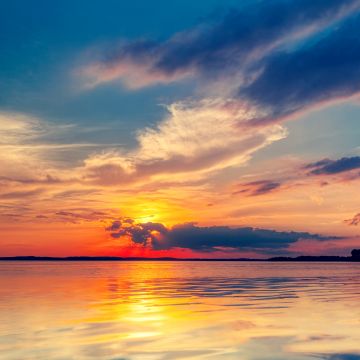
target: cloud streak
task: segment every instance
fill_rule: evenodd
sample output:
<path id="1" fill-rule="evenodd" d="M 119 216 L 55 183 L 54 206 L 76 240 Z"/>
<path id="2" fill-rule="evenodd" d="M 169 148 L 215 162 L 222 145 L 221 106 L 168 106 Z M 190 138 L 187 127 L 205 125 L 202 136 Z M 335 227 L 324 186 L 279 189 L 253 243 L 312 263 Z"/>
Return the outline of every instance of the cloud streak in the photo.
<path id="1" fill-rule="evenodd" d="M 354 217 L 350 219 L 348 219 L 344 221 L 347 225 L 352 226 L 358 226 L 356 225 L 360 224 L 360 213 L 359 213 L 355 215 L 354 216 Z"/>
<path id="2" fill-rule="evenodd" d="M 314 163 L 309 164 L 305 167 L 310 170 L 310 174 L 315 175 L 327 175 L 338 174 L 354 170 L 360 169 L 360 158 L 358 155 L 353 157 L 344 157 L 337 160 L 325 159 L 319 161 Z"/>
<path id="3" fill-rule="evenodd" d="M 267 194 L 273 192 L 281 187 L 282 184 L 280 182 L 269 180 L 258 180 L 256 181 L 255 181 L 243 184 L 240 184 L 236 187 L 240 187 L 240 189 L 233 192 L 233 195 L 242 194 L 244 194 L 250 196 L 255 196 Z"/>

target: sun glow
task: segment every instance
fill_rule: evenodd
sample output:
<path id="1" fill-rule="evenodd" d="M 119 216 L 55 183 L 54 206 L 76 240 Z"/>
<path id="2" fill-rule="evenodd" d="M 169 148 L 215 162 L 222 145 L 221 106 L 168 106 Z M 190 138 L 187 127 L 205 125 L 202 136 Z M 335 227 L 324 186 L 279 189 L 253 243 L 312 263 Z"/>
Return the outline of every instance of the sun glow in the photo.
<path id="1" fill-rule="evenodd" d="M 147 200 L 138 202 L 134 204 L 130 204 L 127 208 L 126 215 L 132 218 L 138 223 L 157 222 L 161 223 L 166 226 L 170 226 L 176 224 L 180 222 L 186 222 L 190 218 L 187 210 L 176 205 L 166 202 L 149 200 Z"/>

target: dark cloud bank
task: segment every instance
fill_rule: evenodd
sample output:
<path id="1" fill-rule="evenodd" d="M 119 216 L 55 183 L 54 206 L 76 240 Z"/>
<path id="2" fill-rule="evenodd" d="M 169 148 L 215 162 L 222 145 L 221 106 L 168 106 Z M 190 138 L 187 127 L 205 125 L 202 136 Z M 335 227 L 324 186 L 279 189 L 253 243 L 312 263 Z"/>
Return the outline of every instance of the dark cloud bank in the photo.
<path id="1" fill-rule="evenodd" d="M 233 94 L 234 98 L 252 103 L 268 112 L 264 117 L 253 121 L 274 121 L 319 103 L 350 97 L 360 91 L 360 2 L 356 0 L 304 0 L 300 1 L 286 0 L 258 1 L 238 9 L 233 9 L 218 22 L 210 20 L 194 28 L 178 34 L 165 41 L 137 40 L 128 42 L 107 52 L 100 62 L 105 69 L 126 62 L 145 68 L 147 73 L 153 77 L 156 84 L 158 76 L 172 81 L 187 74 L 196 75 L 206 81 L 221 79 L 234 82 L 241 78 L 238 88 Z"/>
<path id="2" fill-rule="evenodd" d="M 239 91 L 240 95 L 248 98 L 253 102 L 270 109 L 273 117 L 285 116 L 294 112 L 316 104 L 342 98 L 347 98 L 359 92 L 360 88 L 360 38 L 358 30 L 360 26 L 360 16 L 357 15 L 325 33 L 321 34 L 311 42 L 291 51 L 280 51 L 273 54 L 262 61 L 263 70 L 258 78 L 247 87 Z"/>
<path id="3" fill-rule="evenodd" d="M 182 248 L 202 252 L 228 251 L 255 250 L 266 254 L 279 253 L 286 253 L 286 249 L 292 244 L 302 239 L 309 239 L 321 241 L 334 239 L 338 238 L 331 236 L 324 236 L 303 232 L 286 232 L 248 227 L 231 228 L 226 226 L 221 226 L 201 227 L 191 223 L 182 224 L 169 228 L 160 223 L 135 223 L 130 219 L 116 220 L 110 226 L 106 228 L 113 238 L 129 237 L 135 243 L 150 247 L 155 250 L 167 250 L 175 248 Z"/>

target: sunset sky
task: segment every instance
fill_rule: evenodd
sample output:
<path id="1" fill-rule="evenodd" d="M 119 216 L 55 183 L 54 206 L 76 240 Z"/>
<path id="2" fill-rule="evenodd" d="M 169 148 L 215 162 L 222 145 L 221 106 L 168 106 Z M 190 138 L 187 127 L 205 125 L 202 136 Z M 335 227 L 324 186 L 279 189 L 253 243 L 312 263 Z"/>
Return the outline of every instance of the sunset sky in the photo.
<path id="1" fill-rule="evenodd" d="M 29 255 L 65 256 L 79 255 L 209 257 L 257 257 L 311 255 L 346 255 L 360 243 L 360 0 L 157 0 L 151 1 L 13 0 L 0 2 L 0 256 Z"/>

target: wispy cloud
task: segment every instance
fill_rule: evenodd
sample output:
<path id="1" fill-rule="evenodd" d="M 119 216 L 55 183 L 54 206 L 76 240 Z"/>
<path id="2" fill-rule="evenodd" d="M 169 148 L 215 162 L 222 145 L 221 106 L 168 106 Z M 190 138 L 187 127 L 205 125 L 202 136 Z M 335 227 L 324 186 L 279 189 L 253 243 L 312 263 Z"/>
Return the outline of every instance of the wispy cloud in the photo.
<path id="1" fill-rule="evenodd" d="M 179 180 L 191 172 L 193 179 L 201 176 L 205 173 L 222 169 L 231 166 L 238 166 L 247 162 L 256 151 L 286 136 L 286 130 L 277 124 L 254 129 L 240 129 L 238 123 L 246 123 L 248 119 L 253 117 L 256 110 L 244 105 L 220 99 L 205 99 L 198 102 L 185 102 L 173 104 L 168 108 L 169 112 L 168 117 L 153 128 L 146 128 L 138 133 L 138 147 L 133 151 L 127 153 L 111 152 L 96 155 L 87 159 L 85 165 L 88 180 L 104 184 L 124 183 L 144 180 L 174 177 Z"/>
<path id="2" fill-rule="evenodd" d="M 96 211 L 89 209 L 82 209 L 78 210 L 77 209 L 73 210 L 61 210 L 56 212 L 51 216 L 57 220 L 76 224 L 82 222 L 89 222 L 102 221 L 107 215 L 108 217 L 108 213 L 103 211 Z"/>
<path id="3" fill-rule="evenodd" d="M 0 199 L 23 199 L 33 197 L 40 195 L 43 191 L 42 189 L 33 189 L 35 190 L 23 191 L 17 191 L 0 194 Z"/>
<path id="4" fill-rule="evenodd" d="M 234 195 L 239 194 L 243 194 L 251 196 L 255 196 L 262 195 L 272 192 L 280 188 L 281 187 L 281 183 L 276 181 L 268 180 L 258 180 L 252 182 L 241 184 L 240 183 L 237 187 L 238 189 L 233 192 Z"/>
<path id="5" fill-rule="evenodd" d="M 356 225 L 360 224 L 360 213 L 359 213 L 355 215 L 354 216 L 354 217 L 350 219 L 345 220 L 344 222 L 349 225 L 352 226 L 358 226 Z"/>

